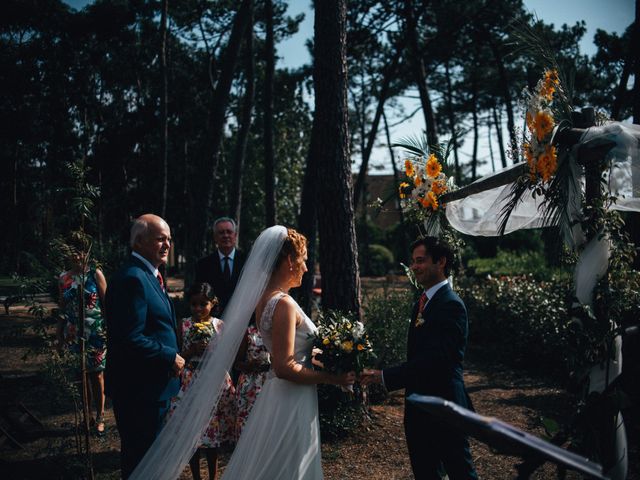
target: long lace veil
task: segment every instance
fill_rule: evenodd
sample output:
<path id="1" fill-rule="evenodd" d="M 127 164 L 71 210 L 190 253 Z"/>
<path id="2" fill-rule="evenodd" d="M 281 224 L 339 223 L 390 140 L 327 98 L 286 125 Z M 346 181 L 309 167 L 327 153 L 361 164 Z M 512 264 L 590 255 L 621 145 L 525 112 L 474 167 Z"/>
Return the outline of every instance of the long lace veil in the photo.
<path id="1" fill-rule="evenodd" d="M 142 460 L 131 475 L 130 479 L 159 480 L 163 479 L 172 480 L 177 478 L 195 451 L 208 424 L 221 392 L 225 375 L 231 367 L 252 314 L 270 278 L 273 267 L 287 235 L 287 229 L 282 226 L 274 226 L 263 231 L 255 242 L 243 269 L 233 295 L 223 314 L 224 326 L 222 333 L 215 343 L 215 349 L 211 343 L 203 355 L 198 372 L 194 377 L 179 404 Z"/>

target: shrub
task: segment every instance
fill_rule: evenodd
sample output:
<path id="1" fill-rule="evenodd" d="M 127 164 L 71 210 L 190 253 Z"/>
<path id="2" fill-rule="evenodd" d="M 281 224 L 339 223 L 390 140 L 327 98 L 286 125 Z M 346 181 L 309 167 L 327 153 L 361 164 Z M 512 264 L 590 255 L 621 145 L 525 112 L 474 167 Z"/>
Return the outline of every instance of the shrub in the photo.
<path id="1" fill-rule="evenodd" d="M 341 438 L 347 435 L 361 425 L 367 415 L 362 400 L 362 392 L 357 384 L 354 385 L 354 393 L 343 392 L 340 388 L 332 385 L 319 384 L 318 387 L 318 397 L 319 417 L 321 433 L 323 439 Z"/>
<path id="2" fill-rule="evenodd" d="M 554 276 L 569 278 L 570 274 L 568 270 L 549 267 L 542 252 L 529 252 L 519 253 L 503 250 L 499 250 L 496 256 L 491 258 L 474 258 L 467 261 L 467 274 L 471 275 L 482 276 L 490 275 L 498 277 L 505 276 L 510 276 L 529 275 L 538 280 L 548 279 Z"/>
<path id="3" fill-rule="evenodd" d="M 373 244 L 368 246 L 367 251 L 368 258 L 364 259 L 361 255 L 360 260 L 360 267 L 363 275 L 372 276 L 384 276 L 394 267 L 394 257 L 391 251 L 383 245 Z"/>
<path id="4" fill-rule="evenodd" d="M 568 355 L 567 346 L 569 318 L 567 304 L 571 283 L 567 278 L 555 277 L 550 280 L 538 280 L 531 275 L 518 276 L 488 277 L 484 279 L 472 278 L 459 278 L 457 290 L 467 306 L 470 328 L 470 346 L 477 346 L 498 360 L 539 372 L 568 373 Z"/>
<path id="5" fill-rule="evenodd" d="M 406 361 L 406 339 L 415 292 L 409 288 L 402 291 L 386 291 L 381 294 L 366 299 L 364 323 L 376 357 L 374 368 L 381 368 L 390 366 Z M 369 398 L 372 403 L 376 403 L 386 397 L 384 389 L 373 384 L 369 393 Z"/>

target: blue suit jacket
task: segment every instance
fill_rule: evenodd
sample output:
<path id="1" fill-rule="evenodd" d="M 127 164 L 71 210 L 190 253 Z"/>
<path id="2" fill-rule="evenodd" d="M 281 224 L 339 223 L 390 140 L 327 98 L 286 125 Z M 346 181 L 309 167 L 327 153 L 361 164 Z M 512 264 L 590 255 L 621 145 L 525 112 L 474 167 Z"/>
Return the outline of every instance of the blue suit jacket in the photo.
<path id="1" fill-rule="evenodd" d="M 107 347 L 108 351 L 105 375 L 106 393 L 112 398 L 134 397 L 147 401 L 164 401 L 177 394 L 180 386 L 180 380 L 172 374 L 172 369 L 178 349 L 176 330 L 176 319 L 173 304 L 149 269 L 137 258 L 131 257 L 127 264 L 110 279 L 106 294 L 107 334 Z"/>
<path id="2" fill-rule="evenodd" d="M 441 397 L 454 402 L 464 407 L 470 407 L 463 380 L 463 369 L 462 364 L 466 347 L 468 331 L 467 313 L 463 302 L 447 283 L 437 291 L 427 304 L 422 313 L 423 324 L 419 326 L 414 325 L 419 304 L 414 305 L 411 323 L 408 334 L 407 361 L 397 366 L 383 370 L 385 386 L 390 391 L 405 388 L 405 396 L 414 393 Z"/>

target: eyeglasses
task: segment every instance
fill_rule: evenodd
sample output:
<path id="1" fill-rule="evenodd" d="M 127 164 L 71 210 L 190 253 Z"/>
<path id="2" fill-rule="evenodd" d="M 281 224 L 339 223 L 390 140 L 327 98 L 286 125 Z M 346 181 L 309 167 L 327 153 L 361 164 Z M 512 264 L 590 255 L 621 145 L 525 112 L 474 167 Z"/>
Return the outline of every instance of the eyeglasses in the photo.
<path id="1" fill-rule="evenodd" d="M 230 230 L 230 229 L 228 230 L 218 230 L 217 229 L 216 234 L 228 234 L 230 235 L 235 233 L 234 230 Z"/>

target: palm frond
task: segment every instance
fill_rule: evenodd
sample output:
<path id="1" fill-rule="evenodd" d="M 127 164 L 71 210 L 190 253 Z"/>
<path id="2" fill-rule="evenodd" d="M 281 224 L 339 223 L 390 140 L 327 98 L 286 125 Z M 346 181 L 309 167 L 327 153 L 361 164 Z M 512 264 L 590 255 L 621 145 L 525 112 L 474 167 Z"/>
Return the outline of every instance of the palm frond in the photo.
<path id="1" fill-rule="evenodd" d="M 404 149 L 416 155 L 426 157 L 430 154 L 430 148 L 426 136 L 419 136 L 415 135 L 411 136 L 404 137 L 397 142 L 391 145 L 394 147 L 399 147 Z"/>
<path id="2" fill-rule="evenodd" d="M 499 228 L 498 232 L 500 236 L 504 235 L 508 221 L 512 213 L 522 200 L 524 194 L 529 188 L 527 178 L 522 178 L 512 183 L 508 201 L 501 209 L 499 217 Z"/>

